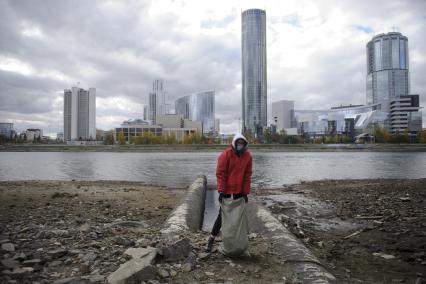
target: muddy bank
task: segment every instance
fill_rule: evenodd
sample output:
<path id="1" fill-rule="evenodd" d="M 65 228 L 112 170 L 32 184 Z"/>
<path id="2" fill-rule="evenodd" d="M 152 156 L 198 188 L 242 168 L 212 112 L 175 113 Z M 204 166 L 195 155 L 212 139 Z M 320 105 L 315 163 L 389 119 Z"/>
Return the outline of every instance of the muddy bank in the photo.
<path id="1" fill-rule="evenodd" d="M 340 283 L 426 283 L 426 277 L 426 185 L 426 178 L 417 180 L 354 180 L 309 182 L 280 189 L 257 191 L 257 194 L 286 227 L 304 242 L 338 279 Z"/>

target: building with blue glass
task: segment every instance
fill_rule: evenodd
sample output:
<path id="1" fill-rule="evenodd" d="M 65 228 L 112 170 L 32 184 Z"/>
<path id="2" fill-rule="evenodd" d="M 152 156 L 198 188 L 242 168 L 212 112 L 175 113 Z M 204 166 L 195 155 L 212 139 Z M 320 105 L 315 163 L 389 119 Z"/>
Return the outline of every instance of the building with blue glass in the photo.
<path id="1" fill-rule="evenodd" d="M 176 114 L 184 115 L 183 116 L 184 119 L 188 119 L 194 121 L 201 121 L 203 130 L 202 129 L 203 134 L 211 136 L 215 134 L 215 93 L 214 89 L 209 91 L 199 92 L 179 98 L 175 101 L 175 110 Z"/>
<path id="2" fill-rule="evenodd" d="M 266 11 L 258 9 L 250 9 L 242 12 L 242 123 L 242 128 L 243 132 L 250 132 L 256 136 L 260 134 L 267 125 L 267 68 L 266 45 Z"/>
<path id="3" fill-rule="evenodd" d="M 366 47 L 367 57 L 367 70 L 366 89 L 367 105 L 381 103 L 382 111 L 389 111 L 390 103 L 391 100 L 401 96 L 406 96 L 410 94 L 409 74 L 408 39 L 400 33 L 396 32 L 391 32 L 386 34 L 380 34 L 375 36 L 368 42 Z"/>

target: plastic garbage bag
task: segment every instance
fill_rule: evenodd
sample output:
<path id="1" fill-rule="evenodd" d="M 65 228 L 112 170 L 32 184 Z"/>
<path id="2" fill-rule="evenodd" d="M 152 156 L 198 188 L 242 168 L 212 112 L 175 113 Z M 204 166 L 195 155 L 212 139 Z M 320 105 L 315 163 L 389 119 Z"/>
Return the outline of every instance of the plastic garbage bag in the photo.
<path id="1" fill-rule="evenodd" d="M 231 198 L 223 198 L 221 204 L 221 209 L 222 223 L 221 234 L 222 242 L 219 249 L 222 253 L 228 256 L 243 256 L 248 255 L 247 248 L 248 250 L 248 222 L 246 214 L 246 204 L 244 198 L 235 199 Z"/>

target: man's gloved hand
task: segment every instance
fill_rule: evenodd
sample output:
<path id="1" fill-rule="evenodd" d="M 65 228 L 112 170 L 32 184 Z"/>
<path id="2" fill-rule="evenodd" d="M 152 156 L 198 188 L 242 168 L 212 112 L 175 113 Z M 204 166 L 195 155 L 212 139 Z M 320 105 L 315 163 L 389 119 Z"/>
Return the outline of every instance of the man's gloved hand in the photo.
<path id="1" fill-rule="evenodd" d="M 223 195 L 224 195 L 223 192 L 220 192 L 219 194 L 219 198 L 218 199 L 219 203 L 222 203 Z"/>
<path id="2" fill-rule="evenodd" d="M 245 195 L 243 197 L 245 201 L 245 203 L 248 203 L 248 197 L 249 196 Z"/>

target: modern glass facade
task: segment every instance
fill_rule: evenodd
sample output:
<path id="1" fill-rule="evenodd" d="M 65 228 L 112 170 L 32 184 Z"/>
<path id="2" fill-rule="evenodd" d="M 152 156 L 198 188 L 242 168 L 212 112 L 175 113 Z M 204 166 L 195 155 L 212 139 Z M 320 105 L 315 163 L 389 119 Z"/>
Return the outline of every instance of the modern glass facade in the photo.
<path id="1" fill-rule="evenodd" d="M 367 44 L 367 68 L 366 91 L 367 98 L 366 100 L 368 105 L 378 103 L 382 103 L 382 111 L 389 111 L 389 101 L 396 97 L 409 95 L 410 89 L 409 83 L 408 48 L 408 39 L 400 33 L 394 32 L 377 35 Z"/>
<path id="2" fill-rule="evenodd" d="M 311 136 L 324 135 L 348 134 L 348 132 L 353 132 L 353 134 L 359 134 L 365 132 L 373 134 L 375 126 L 388 127 L 388 113 L 377 110 L 379 105 L 375 105 L 365 106 L 349 107 L 327 110 L 294 110 L 295 116 L 297 122 L 298 134 Z"/>
<path id="3" fill-rule="evenodd" d="M 207 91 L 203 92 L 197 93 L 178 98 L 175 102 L 175 110 L 176 114 L 181 114 L 186 119 L 194 121 L 201 121 L 203 126 L 203 133 L 206 134 L 213 133 L 215 125 L 215 91 Z"/>
<path id="4" fill-rule="evenodd" d="M 254 134 L 261 132 L 267 125 L 267 77 L 266 42 L 266 11 L 258 9 L 251 9 L 242 12 L 242 110 L 243 132 L 248 131 Z"/>

